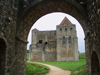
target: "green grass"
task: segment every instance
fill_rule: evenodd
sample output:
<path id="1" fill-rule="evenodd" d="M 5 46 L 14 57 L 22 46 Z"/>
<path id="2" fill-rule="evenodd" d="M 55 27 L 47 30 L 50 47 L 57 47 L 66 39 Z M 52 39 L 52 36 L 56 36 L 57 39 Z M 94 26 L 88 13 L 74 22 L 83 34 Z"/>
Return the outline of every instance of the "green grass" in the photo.
<path id="1" fill-rule="evenodd" d="M 79 53 L 79 58 L 80 60 L 79 61 L 75 61 L 63 62 L 57 62 L 53 61 L 55 62 L 51 61 L 44 61 L 46 62 L 42 61 L 36 61 L 38 62 L 48 64 L 53 65 L 65 70 L 70 70 L 71 71 L 71 75 L 86 75 L 86 62 L 85 57 L 86 59 L 85 54 L 86 53 Z M 27 53 L 27 62 L 29 59 L 29 53 Z M 34 63 L 37 65 L 41 65 L 40 66 L 42 65 Z M 38 70 L 40 71 L 42 71 L 38 69 L 37 70 L 38 73 Z M 38 75 L 40 75 L 43 73 L 41 72 L 42 73 Z M 76 74 L 74 73 L 79 72 Z M 41 66 L 44 67 L 46 66 Z M 31 63 L 32 63 L 32 62 L 31 61 Z M 31 69 L 30 70 L 31 72 Z M 33 73 L 34 73 L 34 72 L 33 71 Z M 28 75 L 28 74 L 27 73 L 27 75 Z M 45 74 L 44 73 L 44 75 L 45 75 Z"/>
<path id="2" fill-rule="evenodd" d="M 44 65 L 39 64 L 37 63 L 29 62 L 27 63 L 37 65 L 43 67 L 48 70 L 50 70 L 50 68 Z"/>
<path id="3" fill-rule="evenodd" d="M 35 73 L 34 67 L 35 68 L 37 67 L 32 66 L 27 63 L 27 71 L 26 75 L 30 75 Z"/>
<path id="4" fill-rule="evenodd" d="M 63 62 L 58 62 L 48 61 L 42 62 L 44 61 L 36 61 L 38 62 L 48 64 L 53 65 L 65 70 L 70 70 L 71 71 L 81 66 L 86 64 L 86 63 L 85 59 L 82 59 L 78 61 L 73 61 L 65 62 L 61 61 Z"/>
<path id="5" fill-rule="evenodd" d="M 83 65 L 79 67 L 72 71 L 71 70 L 71 75 L 87 75 L 86 72 L 86 65 Z"/>
<path id="6" fill-rule="evenodd" d="M 49 72 L 47 71 L 51 70 L 46 66 L 40 64 L 36 64 L 34 65 L 45 67 L 45 69 L 44 69 L 30 65 L 30 63 L 30 62 L 27 62 L 27 74 L 25 75 L 36 75 L 34 74 L 41 75 L 45 75 L 47 73 Z M 31 64 L 35 64 L 33 63 L 31 63 Z"/>

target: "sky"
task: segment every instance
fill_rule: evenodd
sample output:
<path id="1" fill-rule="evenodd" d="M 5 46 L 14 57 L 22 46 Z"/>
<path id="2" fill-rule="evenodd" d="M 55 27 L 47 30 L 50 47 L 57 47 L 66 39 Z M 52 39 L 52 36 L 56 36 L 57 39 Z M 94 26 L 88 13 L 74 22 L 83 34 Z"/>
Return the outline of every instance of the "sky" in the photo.
<path id="1" fill-rule="evenodd" d="M 78 40 L 78 50 L 80 53 L 85 52 L 85 43 L 84 39 L 85 35 L 84 37 L 84 33 L 83 29 L 78 21 L 73 17 L 67 14 L 59 12 L 54 12 L 56 13 L 51 13 L 43 16 L 40 18 L 35 22 L 30 30 L 27 41 L 29 42 L 27 45 L 27 50 L 29 50 L 29 46 L 31 43 L 31 34 L 32 36 L 31 30 L 35 28 L 39 30 L 39 31 L 43 31 L 56 30 L 56 25 L 59 25 L 65 17 L 67 17 L 71 23 L 76 25 L 76 28 Z"/>

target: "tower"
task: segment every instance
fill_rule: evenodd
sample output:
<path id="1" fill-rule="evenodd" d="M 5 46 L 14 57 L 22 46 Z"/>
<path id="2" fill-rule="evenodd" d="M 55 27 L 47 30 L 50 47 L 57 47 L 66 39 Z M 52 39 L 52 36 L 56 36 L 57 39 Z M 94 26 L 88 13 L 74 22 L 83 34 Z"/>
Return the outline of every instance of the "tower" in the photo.
<path id="1" fill-rule="evenodd" d="M 56 34 L 57 40 L 57 48 L 56 46 L 57 54 L 57 61 L 78 61 L 79 58 L 77 57 L 79 56 L 78 53 L 78 43 L 76 30 L 76 26 L 73 24 L 65 17 L 61 23 L 61 24 L 57 26 L 57 31 L 56 29 L 57 36 Z"/>

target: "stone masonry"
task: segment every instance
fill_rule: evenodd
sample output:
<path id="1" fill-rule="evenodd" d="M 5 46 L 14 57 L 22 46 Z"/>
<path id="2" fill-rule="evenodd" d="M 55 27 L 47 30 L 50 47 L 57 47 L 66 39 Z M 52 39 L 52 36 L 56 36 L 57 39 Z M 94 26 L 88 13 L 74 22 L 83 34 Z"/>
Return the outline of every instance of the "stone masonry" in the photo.
<path id="1" fill-rule="evenodd" d="M 61 12 L 66 13 L 72 16 L 78 20 L 82 27 L 84 31 L 85 37 L 85 44 L 86 62 L 86 67 L 87 75 L 100 75 L 100 0 L 0 0 L 0 57 L 0 64 L 1 62 L 0 69 L 0 74 L 5 75 L 26 75 L 26 57 L 27 51 L 26 53 L 27 46 L 26 48 L 28 41 L 27 43 L 27 39 L 29 31 L 35 22 L 41 17 L 47 14 L 54 12 Z"/>
<path id="2" fill-rule="evenodd" d="M 32 44 L 30 45 L 29 56 L 31 57 L 29 57 L 30 59 L 28 60 L 33 61 L 77 61 L 79 60 L 78 49 L 78 43 L 76 30 L 76 26 L 74 25 L 65 17 L 63 21 L 62 21 L 60 25 L 57 26 L 57 30 L 53 31 L 40 31 L 36 29 L 33 29 L 32 32 Z"/>

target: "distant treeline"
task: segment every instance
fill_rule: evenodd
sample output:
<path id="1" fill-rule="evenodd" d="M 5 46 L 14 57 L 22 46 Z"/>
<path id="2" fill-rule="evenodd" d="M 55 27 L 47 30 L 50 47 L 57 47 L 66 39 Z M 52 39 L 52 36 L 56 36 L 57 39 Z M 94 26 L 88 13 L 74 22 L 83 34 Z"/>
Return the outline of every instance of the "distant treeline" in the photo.
<path id="1" fill-rule="evenodd" d="M 85 53 L 79 53 L 79 59 L 86 59 Z"/>
<path id="2" fill-rule="evenodd" d="M 27 53 L 29 53 L 29 50 L 27 50 Z"/>

